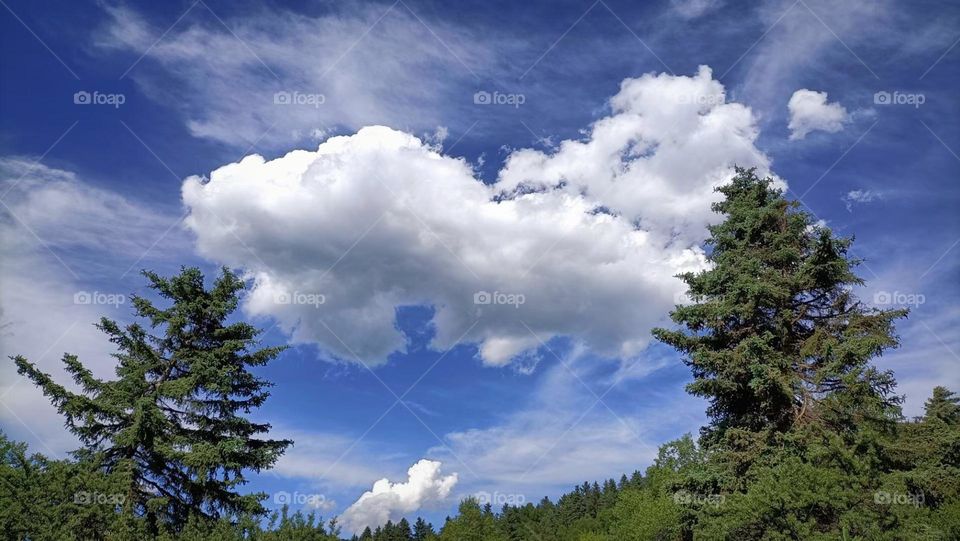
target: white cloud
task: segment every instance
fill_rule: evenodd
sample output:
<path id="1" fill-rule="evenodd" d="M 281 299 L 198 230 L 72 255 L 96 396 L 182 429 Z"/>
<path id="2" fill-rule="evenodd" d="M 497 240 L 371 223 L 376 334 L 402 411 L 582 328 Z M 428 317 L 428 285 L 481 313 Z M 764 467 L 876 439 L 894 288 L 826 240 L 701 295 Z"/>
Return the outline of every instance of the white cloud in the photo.
<path id="1" fill-rule="evenodd" d="M 805 89 L 801 89 L 794 92 L 788 103 L 790 118 L 788 127 L 791 131 L 790 140 L 797 140 L 803 139 L 811 132 L 820 130 L 833 134 L 843 129 L 845 123 L 849 121 L 849 116 L 845 108 L 838 103 L 827 103 L 827 93 Z"/>
<path id="2" fill-rule="evenodd" d="M 127 267 L 119 268 L 124 257 L 128 266 L 142 256 L 156 256 L 170 255 L 184 248 L 183 239 L 176 230 L 169 233 L 167 239 L 181 243 L 167 242 L 153 245 L 154 241 L 176 221 L 176 217 L 164 214 L 109 190 L 97 187 L 81 179 L 73 172 L 44 166 L 23 158 L 3 157 L 0 161 L 0 184 L 8 211 L 4 225 L 7 235 L 5 240 L 20 249 L 37 249 L 51 257 L 51 252 L 44 250 L 44 245 L 55 250 L 94 250 L 119 256 L 104 262 L 103 266 L 82 269 L 86 273 L 110 274 L 115 272 L 118 277 Z M 80 264 L 92 263 L 80 257 Z"/>
<path id="3" fill-rule="evenodd" d="M 887 196 L 884 193 L 872 190 L 861 190 L 859 189 L 850 191 L 842 198 L 845 203 L 847 211 L 852 213 L 852 209 L 855 204 L 864 204 L 883 199 Z"/>
<path id="4" fill-rule="evenodd" d="M 202 2 L 166 33 L 170 22 L 154 25 L 132 8 L 106 7 L 110 19 L 95 38 L 103 50 L 128 53 L 130 63 L 145 54 L 129 73 L 144 94 L 181 112 L 192 135 L 248 148 L 253 143 L 279 146 L 336 129 L 355 130 L 364 125 L 385 123 L 417 133 L 443 123 L 445 111 L 433 105 L 442 102 L 450 109 L 464 111 L 473 106 L 472 95 L 479 76 L 495 62 L 491 51 L 474 29 L 432 19 L 426 14 L 414 15 L 404 3 L 389 5 L 340 5 L 317 17 L 281 10 L 271 10 L 252 17 L 226 18 L 230 31 L 206 13 L 207 8 Z M 304 96 L 302 103 L 274 103 L 277 91 Z"/>
<path id="5" fill-rule="evenodd" d="M 408 469 L 408 481 L 392 483 L 386 478 L 376 481 L 371 490 L 366 492 L 344 512 L 340 518 L 347 529 L 356 532 L 368 526 L 375 527 L 383 524 L 389 520 L 396 520 L 405 514 L 414 512 L 424 507 L 428 507 L 444 502 L 458 481 L 458 474 L 442 475 L 440 471 L 442 466 L 441 462 L 422 459 Z"/>
<path id="6" fill-rule="evenodd" d="M 270 162 L 255 154 L 211 172 L 209 180 L 191 176 L 183 183 L 183 199 L 191 213 L 186 223 L 196 234 L 199 251 L 211 260 L 246 269 L 255 282 L 244 308 L 250 314 L 276 317 L 295 343 L 315 343 L 343 360 L 354 356 L 375 365 L 406 344 L 394 324 L 396 306 L 430 304 L 436 307 L 434 348 L 446 349 L 459 342 L 478 343 L 484 363 L 499 366 L 540 344 L 536 337 L 575 336 L 601 355 L 634 357 L 650 340 L 649 329 L 663 319 L 684 287 L 673 275 L 706 265 L 700 245 L 709 223 L 718 219 L 709 206 L 719 198 L 713 189 L 730 178 L 732 165 L 758 166 L 762 174 L 769 171 L 769 159 L 753 145 L 757 132 L 749 108 L 725 101 L 722 86 L 704 66 L 692 77 L 649 74 L 625 81 L 611 101 L 612 114 L 597 121 L 582 141 L 563 141 L 554 153 L 520 149 L 509 157 L 496 184 L 486 185 L 475 178 L 470 163 L 447 156 L 411 135 L 383 127 L 365 127 L 354 135 L 329 138 L 315 151 L 297 150 Z M 499 293 L 490 304 L 474 304 L 477 292 Z"/>
<path id="7" fill-rule="evenodd" d="M 694 19 L 702 16 L 709 12 L 714 10 L 723 5 L 723 0 L 670 0 L 671 10 L 684 19 Z"/>

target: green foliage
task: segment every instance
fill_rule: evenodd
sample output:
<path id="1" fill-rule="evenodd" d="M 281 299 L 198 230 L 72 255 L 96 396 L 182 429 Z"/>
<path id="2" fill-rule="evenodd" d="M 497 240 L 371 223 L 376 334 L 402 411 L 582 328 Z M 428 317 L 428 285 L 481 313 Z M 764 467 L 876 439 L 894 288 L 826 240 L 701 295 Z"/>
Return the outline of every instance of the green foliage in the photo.
<path id="1" fill-rule="evenodd" d="M 432 525 L 421 518 L 418 518 L 414 525 L 413 531 L 411 537 L 412 541 L 432 541 L 436 539 L 436 535 Z"/>
<path id="2" fill-rule="evenodd" d="M 680 485 L 713 505 L 698 505 L 683 517 L 684 535 L 709 539 L 945 539 L 950 526 L 938 528 L 929 524 L 942 503 L 956 499 L 957 489 L 943 479 L 957 473 L 944 460 L 951 442 L 946 429 L 956 412 L 956 400 L 943 388 L 928 403 L 928 420 L 945 426 L 939 433 L 935 426 L 913 427 L 901 422 L 893 375 L 874 368 L 869 361 L 898 344 L 892 322 L 907 315 L 905 310 L 878 310 L 865 307 L 853 293 L 863 282 L 853 271 L 859 262 L 848 254 L 853 239 L 838 238 L 771 186 L 772 180 L 758 178 L 753 171 L 740 169 L 731 183 L 719 189 L 726 198 L 713 207 L 727 219 L 710 229 L 710 270 L 682 275 L 696 304 L 678 307 L 671 315 L 681 330 L 655 329 L 654 336 L 682 352 L 695 377 L 687 390 L 708 399 L 711 422 L 702 432 L 703 466 L 683 475 Z M 922 436 L 930 440 L 922 453 L 913 443 Z M 937 502 L 925 499 L 930 490 L 940 495 Z"/>
<path id="3" fill-rule="evenodd" d="M 13 442 L 0 432 L 0 533 L 3 539 L 98 539 L 116 524 L 121 501 L 113 496 L 124 487 L 119 476 L 105 474 L 87 461 L 51 460 L 38 454 L 28 456 L 25 444 Z"/>
<path id="4" fill-rule="evenodd" d="M 78 394 L 65 388 L 22 357 L 14 358 L 18 371 L 39 386 L 66 419 L 67 427 L 84 443 L 83 457 L 112 479 L 122 479 L 122 487 L 113 493 L 128 518 L 144 517 L 154 535 L 167 527 L 177 529 L 194 514 L 209 519 L 263 513 L 260 494 L 241 494 L 238 489 L 246 482 L 243 471 L 268 469 L 291 442 L 257 438 L 270 429 L 269 425 L 252 422 L 244 416 L 267 400 L 269 383 L 253 375 L 248 368 L 265 364 L 277 356 L 283 348 L 255 349 L 258 330 L 246 323 L 226 323 L 226 319 L 236 309 L 243 282 L 226 268 L 209 291 L 199 270 L 192 267 L 169 279 L 145 272 L 158 296 L 172 303 L 166 308 L 158 308 L 145 297 L 132 298 L 136 315 L 148 322 L 149 330 L 136 323 L 123 328 L 103 317 L 98 326 L 118 348 L 116 380 L 99 380 L 73 355 L 64 355 L 63 363 L 81 390 Z"/>
<path id="5" fill-rule="evenodd" d="M 631 489 L 621 494 L 618 502 L 613 511 L 613 521 L 610 534 L 612 539 L 630 541 L 659 540 L 667 540 L 676 539 L 680 530 L 681 511 L 670 496 L 649 490 L 635 490 Z"/>
<path id="6" fill-rule="evenodd" d="M 506 538 L 497 526 L 496 519 L 488 505 L 483 508 L 472 497 L 461 502 L 458 510 L 459 516 L 455 519 L 447 522 L 443 528 L 439 537 L 440 541 L 506 541 Z"/>
<path id="7" fill-rule="evenodd" d="M 925 402 L 925 419 L 929 421 L 938 421 L 950 425 L 955 425 L 960 423 L 960 398 L 943 386 L 938 386 L 933 389 L 933 395 Z"/>
<path id="8" fill-rule="evenodd" d="M 907 314 L 902 310 L 880 311 L 866 308 L 853 296 L 852 288 L 864 282 L 852 272 L 858 262 L 849 256 L 850 239 L 838 238 L 774 189 L 769 179 L 759 179 L 752 170 L 740 169 L 731 183 L 718 189 L 727 197 L 713 208 L 726 216 L 725 221 L 710 228 L 711 270 L 681 275 L 697 304 L 678 306 L 670 316 L 687 330 L 655 329 L 655 336 L 684 354 L 695 378 L 687 390 L 710 401 L 711 424 L 704 430 L 705 443 L 719 442 L 730 429 L 785 432 L 797 423 L 817 421 L 837 430 L 851 429 L 863 422 L 888 420 L 897 413 L 898 398 L 891 395 L 894 383 L 891 372 L 880 372 L 869 365 L 869 359 L 898 344 L 892 333 L 892 321 Z"/>

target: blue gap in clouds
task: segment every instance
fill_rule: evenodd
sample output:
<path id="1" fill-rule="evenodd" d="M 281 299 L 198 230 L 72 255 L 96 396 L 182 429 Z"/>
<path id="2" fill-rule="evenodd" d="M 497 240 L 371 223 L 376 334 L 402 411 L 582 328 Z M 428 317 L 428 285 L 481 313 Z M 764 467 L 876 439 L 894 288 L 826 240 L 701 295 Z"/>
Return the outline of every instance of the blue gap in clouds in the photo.
<path id="1" fill-rule="evenodd" d="M 387 363 L 370 371 L 351 360 L 336 364 L 323 360 L 316 346 L 304 345 L 290 348 L 275 362 L 262 369 L 261 375 L 277 383 L 270 399 L 259 412 L 264 419 L 283 419 L 284 424 L 303 430 L 313 430 L 358 436 L 418 380 L 423 377 L 404 399 L 422 423 L 402 405 L 397 405 L 368 436 L 367 441 L 407 454 L 411 464 L 423 456 L 427 449 L 440 444 L 436 439 L 451 431 L 486 427 L 526 403 L 529 391 L 539 380 L 539 371 L 531 375 L 520 374 L 511 367 L 497 368 L 486 367 L 481 364 L 475 345 L 458 345 L 445 354 L 427 347 L 434 333 L 430 323 L 434 309 L 422 306 L 406 306 L 397 309 L 397 327 L 408 339 L 408 351 L 391 353 Z M 269 333 L 271 339 L 282 343 L 282 334 L 275 330 Z M 307 409 L 304 397 L 309 397 Z"/>

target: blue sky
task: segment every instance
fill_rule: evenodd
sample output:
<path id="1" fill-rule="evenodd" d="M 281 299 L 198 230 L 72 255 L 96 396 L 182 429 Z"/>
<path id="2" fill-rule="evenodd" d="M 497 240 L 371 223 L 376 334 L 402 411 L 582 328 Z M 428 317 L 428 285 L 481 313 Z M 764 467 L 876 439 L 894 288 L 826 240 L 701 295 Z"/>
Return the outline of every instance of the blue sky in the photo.
<path id="1" fill-rule="evenodd" d="M 0 269 L 3 355 L 24 353 L 55 374 L 62 351 L 76 352 L 102 375 L 111 374 L 110 349 L 90 325 L 102 314 L 127 321 L 129 293 L 144 293 L 140 267 L 171 274 L 181 265 L 197 265 L 212 274 L 223 263 L 244 272 L 253 286 L 241 313 L 266 329 L 265 343 L 293 345 L 262 374 L 277 383 L 271 400 L 256 414 L 298 443 L 273 471 L 254 476 L 249 487 L 271 493 L 270 506 L 288 494 L 312 495 L 325 516 L 343 513 L 353 527 L 420 513 L 439 523 L 464 495 L 480 492 L 529 500 L 558 495 L 580 481 L 614 476 L 647 466 L 658 445 L 702 425 L 704 403 L 682 392 L 690 374 L 673 352 L 650 342 L 649 332 L 683 293 L 674 272 L 699 268 L 713 188 L 736 162 L 774 176 L 810 211 L 841 235 L 856 235 L 855 255 L 865 259 L 861 296 L 869 305 L 911 305 L 911 318 L 898 326 L 903 346 L 878 362 L 896 371 L 909 415 L 916 415 L 933 384 L 959 387 L 960 212 L 958 107 L 960 8 L 948 2 L 868 2 L 683 0 L 647 2 L 346 2 L 4 2 L 0 15 L 0 170 L 4 256 Z M 6 366 L 0 369 L 0 427 L 39 451 L 58 456 L 76 445 L 41 395 Z M 402 487 L 381 484 L 376 496 L 358 500 L 382 477 Z M 485 305 L 480 292 L 501 293 Z"/>

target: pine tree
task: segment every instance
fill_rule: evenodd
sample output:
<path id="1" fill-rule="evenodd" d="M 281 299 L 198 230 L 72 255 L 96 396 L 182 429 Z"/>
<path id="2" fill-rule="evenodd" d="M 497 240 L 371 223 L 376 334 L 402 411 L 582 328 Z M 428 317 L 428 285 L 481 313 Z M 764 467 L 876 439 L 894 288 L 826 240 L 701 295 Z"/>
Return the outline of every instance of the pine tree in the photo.
<path id="1" fill-rule="evenodd" d="M 412 538 L 416 541 L 427 541 L 435 538 L 435 532 L 431 523 L 427 523 L 422 517 L 418 517 L 413 528 Z"/>
<path id="2" fill-rule="evenodd" d="M 727 218 L 721 224 L 710 227 L 711 238 L 707 242 L 712 269 L 681 275 L 696 303 L 677 307 L 670 316 L 687 330 L 655 329 L 654 336 L 682 352 L 695 377 L 688 392 L 709 399 L 710 424 L 704 431 L 704 444 L 720 441 L 729 428 L 752 432 L 783 432 L 798 423 L 818 421 L 838 430 L 855 429 L 861 420 L 889 422 L 898 414 L 898 397 L 891 395 L 895 383 L 891 373 L 878 371 L 869 364 L 870 359 L 899 344 L 892 333 L 893 321 L 906 315 L 906 310 L 876 310 L 865 307 L 854 295 L 851 289 L 864 283 L 853 271 L 860 262 L 848 255 L 852 239 L 838 238 L 771 185 L 772 180 L 758 178 L 753 169 L 738 169 L 732 182 L 718 189 L 726 198 L 712 207 Z"/>
<path id="3" fill-rule="evenodd" d="M 406 518 L 402 518 L 396 525 L 395 530 L 395 538 L 399 541 L 409 541 L 413 536 L 411 528 L 409 523 Z"/>
<path id="4" fill-rule="evenodd" d="M 160 309 L 145 297 L 133 296 L 135 314 L 148 322 L 149 330 L 136 322 L 123 328 L 105 317 L 97 325 L 117 347 L 116 380 L 98 380 L 74 355 L 65 355 L 62 362 L 82 391 L 71 392 L 22 357 L 14 357 L 19 372 L 37 384 L 66 418 L 66 425 L 85 444 L 84 452 L 107 473 L 123 477 L 125 488 L 123 511 L 126 517 L 145 516 L 153 532 L 165 525 L 179 530 L 193 514 L 205 518 L 263 513 L 262 494 L 241 495 L 237 489 L 245 483 L 244 470 L 258 471 L 271 467 L 291 441 L 256 438 L 268 431 L 271 425 L 252 422 L 245 415 L 267 400 L 269 383 L 253 375 L 248 368 L 265 364 L 282 352 L 280 347 L 255 349 L 260 331 L 246 323 L 227 323 L 227 319 L 236 308 L 243 281 L 225 268 L 210 290 L 204 288 L 204 277 L 198 268 L 186 268 L 168 280 L 150 272 L 143 272 L 158 295 L 172 304 Z"/>
<path id="5" fill-rule="evenodd" d="M 954 425 L 960 423 L 960 398 L 943 386 L 938 386 L 933 389 L 933 394 L 925 403 L 925 420 L 930 421 L 936 420 L 947 424 Z"/>
<path id="6" fill-rule="evenodd" d="M 440 539 L 444 541 L 505 541 L 505 537 L 498 529 L 495 515 L 485 512 L 474 498 L 467 498 L 460 503 L 457 517 L 448 521 L 441 530 Z"/>
<path id="7" fill-rule="evenodd" d="M 906 315 L 906 310 L 878 310 L 864 306 L 852 291 L 865 283 L 853 272 L 860 262 L 850 255 L 851 239 L 837 237 L 772 186 L 772 180 L 758 178 L 753 170 L 738 169 L 733 182 L 718 189 L 726 198 L 713 206 L 726 220 L 712 227 L 707 245 L 711 269 L 681 275 L 696 303 L 678 307 L 671 315 L 683 330 L 655 329 L 656 337 L 682 352 L 695 377 L 687 391 L 708 399 L 710 422 L 700 437 L 703 465 L 692 468 L 677 480 L 679 487 L 709 498 L 725 498 L 722 506 L 696 505 L 681 508 L 682 537 L 756 539 L 779 538 L 876 538 L 881 531 L 898 529 L 899 525 L 885 518 L 890 510 L 872 505 L 872 494 L 889 482 L 887 475 L 895 466 L 886 443 L 896 435 L 900 398 L 892 394 L 896 383 L 891 373 L 877 370 L 870 361 L 899 343 L 893 332 L 894 321 Z"/>

